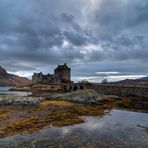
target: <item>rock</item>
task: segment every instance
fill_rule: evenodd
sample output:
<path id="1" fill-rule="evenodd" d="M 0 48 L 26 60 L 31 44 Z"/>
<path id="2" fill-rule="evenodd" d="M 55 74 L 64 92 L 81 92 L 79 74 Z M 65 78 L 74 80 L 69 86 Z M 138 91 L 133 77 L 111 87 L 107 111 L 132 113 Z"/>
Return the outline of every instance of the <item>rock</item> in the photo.
<path id="1" fill-rule="evenodd" d="M 37 98 L 23 97 L 17 97 L 5 96 L 1 96 L 0 99 L 0 105 L 6 105 L 21 106 L 31 106 L 38 105 L 46 99 L 41 98 Z"/>
<path id="2" fill-rule="evenodd" d="M 89 105 L 94 104 L 102 104 L 103 102 L 103 97 L 102 99 L 100 95 L 95 92 L 97 91 L 91 90 L 79 90 L 77 91 L 76 91 L 68 93 L 60 94 L 56 96 L 54 96 L 50 98 L 47 99 L 50 100 L 61 100 L 68 101 L 76 103 L 91 104 Z"/>
<path id="3" fill-rule="evenodd" d="M 31 88 L 26 86 L 24 87 L 14 87 L 9 89 L 9 91 L 20 91 L 29 92 L 30 91 L 31 93 Z"/>

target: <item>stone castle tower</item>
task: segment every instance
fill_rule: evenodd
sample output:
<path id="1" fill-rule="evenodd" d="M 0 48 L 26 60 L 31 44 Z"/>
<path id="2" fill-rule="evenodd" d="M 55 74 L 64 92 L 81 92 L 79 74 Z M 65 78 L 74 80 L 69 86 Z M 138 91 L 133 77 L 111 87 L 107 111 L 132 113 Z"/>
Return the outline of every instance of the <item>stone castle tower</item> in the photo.
<path id="1" fill-rule="evenodd" d="M 71 82 L 71 70 L 67 65 L 65 62 L 64 65 L 58 65 L 58 67 L 54 70 L 54 74 L 49 74 L 45 75 L 44 76 L 42 72 L 38 73 L 34 73 L 34 75 L 32 77 L 32 83 L 35 84 L 64 84 L 62 83 L 70 84 Z"/>
<path id="2" fill-rule="evenodd" d="M 63 64 L 65 65 L 58 65 L 58 67 L 54 70 L 54 74 L 56 77 L 60 77 L 62 81 L 62 83 L 68 83 L 72 80 L 70 79 L 71 75 L 70 76 L 71 72 L 71 69 L 68 67 L 66 63 Z"/>

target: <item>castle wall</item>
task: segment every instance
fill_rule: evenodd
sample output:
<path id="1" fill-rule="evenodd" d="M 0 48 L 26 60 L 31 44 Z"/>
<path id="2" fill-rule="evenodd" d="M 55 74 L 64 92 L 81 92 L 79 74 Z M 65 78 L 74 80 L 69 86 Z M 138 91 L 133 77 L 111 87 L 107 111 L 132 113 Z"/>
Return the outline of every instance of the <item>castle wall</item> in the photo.
<path id="1" fill-rule="evenodd" d="M 60 65 L 54 70 L 54 74 L 43 75 L 42 73 L 34 73 L 34 75 L 32 77 L 32 83 L 35 84 L 58 84 L 67 83 L 67 84 L 71 83 L 70 77 L 72 76 L 70 75 L 71 69 L 69 68 L 68 67 L 65 63 L 64 65 Z"/>
<path id="2" fill-rule="evenodd" d="M 32 77 L 32 83 L 35 84 L 42 83 L 43 79 L 43 75 L 40 73 L 34 73 L 34 75 Z"/>
<path id="3" fill-rule="evenodd" d="M 66 70 L 60 71 L 55 70 L 55 74 L 57 77 L 61 77 L 61 79 L 66 81 L 70 81 L 70 70 Z"/>
<path id="4" fill-rule="evenodd" d="M 61 77 L 63 83 L 64 82 L 67 83 L 65 82 L 69 83 L 71 81 L 71 77 L 70 72 L 71 74 L 71 69 L 69 68 L 68 67 L 65 63 L 64 65 L 59 65 L 54 71 L 54 75 L 60 77 Z"/>
<path id="5" fill-rule="evenodd" d="M 46 91 L 44 92 L 49 91 L 60 91 L 64 92 L 65 90 L 65 92 L 70 91 L 70 85 L 68 84 L 51 84 L 45 85 L 47 84 L 41 84 L 43 85 L 37 84 L 39 85 L 34 85 L 33 84 L 32 89 L 35 93 L 35 91 Z"/>

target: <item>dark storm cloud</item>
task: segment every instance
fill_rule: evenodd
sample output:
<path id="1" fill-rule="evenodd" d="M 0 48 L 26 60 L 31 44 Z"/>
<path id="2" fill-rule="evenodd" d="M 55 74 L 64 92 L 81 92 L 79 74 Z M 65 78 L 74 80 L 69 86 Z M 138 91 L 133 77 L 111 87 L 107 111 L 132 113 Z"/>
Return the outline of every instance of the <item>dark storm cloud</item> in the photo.
<path id="1" fill-rule="evenodd" d="M 66 49 L 62 48 L 64 37 L 62 30 L 66 28 L 61 26 L 63 22 L 59 22 L 58 19 L 61 19 L 61 14 L 53 16 L 53 15 L 42 16 L 42 14 L 35 14 L 39 16 L 38 17 L 37 19 L 34 15 L 34 11 L 33 13 L 26 17 L 24 13 L 23 16 L 15 14 L 16 16 L 12 15 L 14 18 L 13 22 L 17 22 L 13 24 L 12 25 L 11 20 L 6 27 L 1 25 L 1 28 L 6 28 L 8 29 L 3 29 L 3 35 L 0 36 L 1 38 L 1 49 L 3 54 L 1 54 L 1 60 L 5 59 L 10 58 L 14 62 L 18 62 L 19 64 L 19 61 L 27 63 L 28 62 L 33 63 L 37 62 L 38 63 L 51 64 L 55 63 L 60 63 L 65 61 L 69 62 L 71 60 L 78 59 L 81 55 L 79 51 L 79 50 L 74 47 L 70 47 L 70 49 Z M 2 21 L 4 22 L 6 18 L 2 17 Z M 8 62 L 5 60 L 6 64 L 13 65 Z M 27 10 L 24 10 L 22 7 L 22 12 Z M 10 33 L 7 31 L 10 30 Z M 8 26 L 12 26 L 9 28 Z M 7 30 L 6 32 L 4 31 Z"/>
<path id="2" fill-rule="evenodd" d="M 107 1 L 109 0 L 104 0 L 100 1 L 98 9 L 95 9 L 94 13 L 89 13 L 88 16 L 91 23 L 94 28 L 92 28 L 96 34 L 98 38 L 98 42 L 102 47 L 103 51 L 95 51 L 90 54 L 90 59 L 96 61 L 100 59 L 99 57 L 102 57 L 102 59 L 121 60 L 133 59 L 137 59 L 146 60 L 148 56 L 148 41 L 147 43 L 148 39 L 147 37 L 148 31 L 145 26 L 148 26 L 148 2 L 146 1 L 134 0 L 136 1 L 128 0 L 123 0 L 119 1 L 113 0 Z"/>
<path id="3" fill-rule="evenodd" d="M 120 0 L 122 1 L 113 0 L 107 1 L 109 0 L 104 0 L 103 2 L 102 0 L 99 7 L 100 8 L 95 11 L 94 20 L 95 21 L 99 24 L 99 28 L 101 25 L 101 29 L 103 28 L 108 29 L 109 32 L 105 32 L 104 34 L 106 34 L 114 31 L 115 32 L 120 32 L 122 31 L 130 28 L 131 29 L 134 27 L 136 27 L 141 24 L 146 23 L 148 22 L 148 1 L 144 0 L 145 1 L 137 0 L 134 1 L 130 0 Z M 111 29 L 113 30 L 110 30 Z"/>
<path id="4" fill-rule="evenodd" d="M 65 62 L 69 63 L 75 69 L 74 76 L 79 75 L 95 76 L 96 69 L 99 64 L 99 71 L 123 71 L 127 70 L 127 74 L 131 70 L 135 73 L 141 72 L 146 73 L 147 66 L 140 66 L 148 62 L 148 32 L 147 28 L 148 24 L 148 0 L 139 0 L 87 0 L 89 1 L 81 0 L 77 1 L 73 0 L 50 0 L 52 1 L 44 0 L 0 0 L 0 7 L 0 64 L 12 71 L 23 70 L 27 71 L 36 70 L 45 66 L 59 64 Z M 85 63 L 91 64 L 91 68 L 88 68 Z M 134 68 L 134 64 L 138 64 L 138 68 Z M 117 63 L 123 65 L 123 70 Z M 126 66 L 121 64 L 126 61 Z M 109 64 L 111 68 L 106 68 Z M 110 65 L 111 61 L 114 63 Z"/>

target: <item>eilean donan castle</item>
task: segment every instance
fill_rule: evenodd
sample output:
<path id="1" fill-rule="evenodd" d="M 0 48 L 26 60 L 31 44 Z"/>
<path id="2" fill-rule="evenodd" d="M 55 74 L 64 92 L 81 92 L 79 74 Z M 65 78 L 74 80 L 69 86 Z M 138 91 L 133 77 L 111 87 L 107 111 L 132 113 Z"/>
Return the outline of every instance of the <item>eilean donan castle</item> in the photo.
<path id="1" fill-rule="evenodd" d="M 65 62 L 64 65 L 57 65 L 59 66 L 55 69 L 54 70 L 54 74 L 50 74 L 44 75 L 42 72 L 38 73 L 34 73 L 32 77 L 32 83 L 35 84 L 68 84 L 72 83 L 71 78 L 71 70 L 67 65 Z"/>

